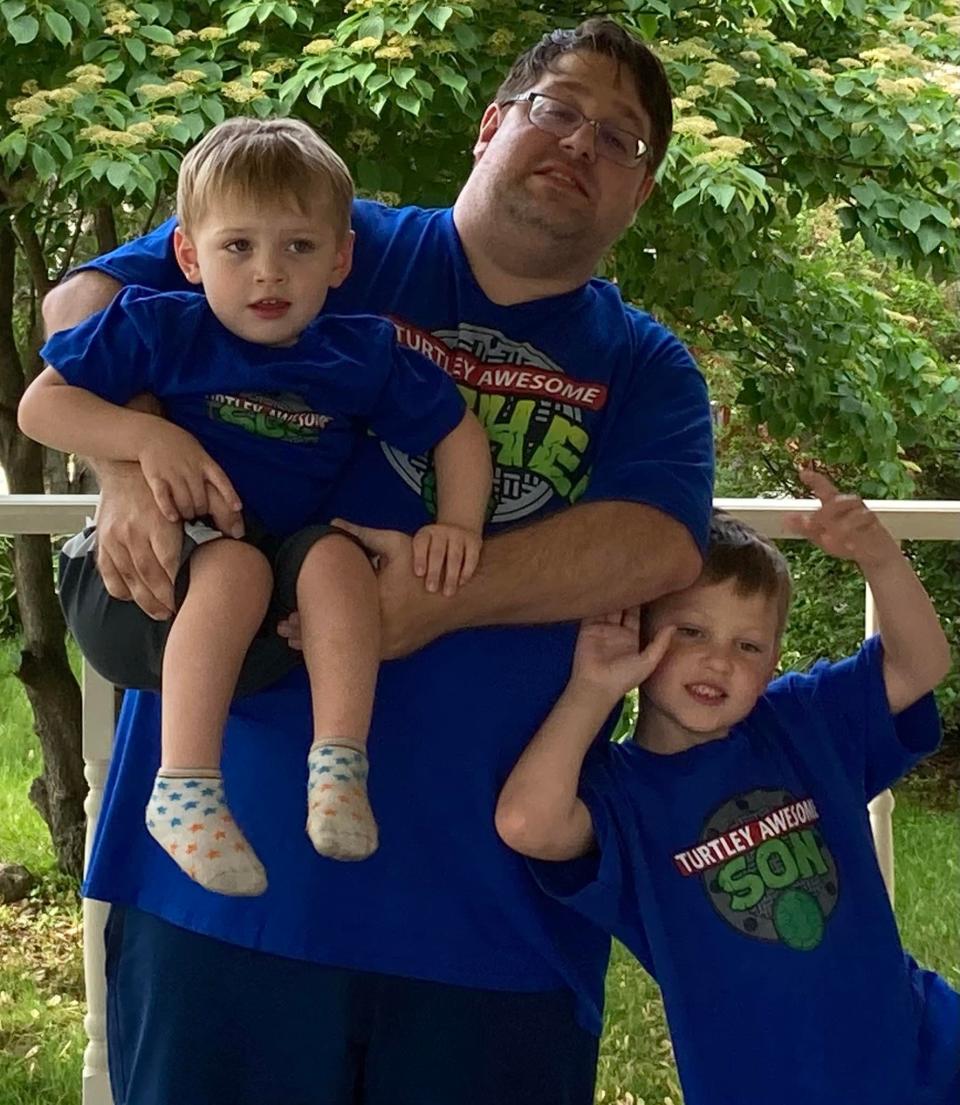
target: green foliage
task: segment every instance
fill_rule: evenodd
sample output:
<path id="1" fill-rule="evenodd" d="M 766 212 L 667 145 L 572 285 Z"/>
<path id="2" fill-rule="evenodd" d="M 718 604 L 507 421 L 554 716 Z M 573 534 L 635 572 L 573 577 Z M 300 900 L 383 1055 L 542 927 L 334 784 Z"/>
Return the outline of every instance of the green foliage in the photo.
<path id="1" fill-rule="evenodd" d="M 21 621 L 16 599 L 16 586 L 13 572 L 12 557 L 13 538 L 0 534 L 0 640 L 8 639 L 20 633 Z"/>

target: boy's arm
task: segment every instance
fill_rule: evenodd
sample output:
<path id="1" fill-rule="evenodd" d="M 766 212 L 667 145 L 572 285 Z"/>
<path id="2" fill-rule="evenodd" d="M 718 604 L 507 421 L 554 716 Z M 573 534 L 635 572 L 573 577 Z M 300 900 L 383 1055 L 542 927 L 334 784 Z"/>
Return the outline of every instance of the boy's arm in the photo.
<path id="1" fill-rule="evenodd" d="M 883 674 L 890 713 L 898 714 L 936 687 L 950 670 L 951 660 L 949 646 L 930 598 L 894 539 L 858 497 L 839 494 L 830 480 L 820 472 L 805 470 L 800 476 L 821 501 L 821 508 L 811 515 L 796 515 L 791 520 L 793 530 L 807 537 L 830 555 L 855 561 L 871 589 L 878 617 L 883 648 Z"/>
<path id="2" fill-rule="evenodd" d="M 437 484 L 437 522 L 424 526 L 414 535 L 412 543 L 413 569 L 416 576 L 424 579 L 427 592 L 437 592 L 442 588 L 444 595 L 451 596 L 472 577 L 479 561 L 486 510 L 492 486 L 492 466 L 488 437 L 473 414 L 467 410 L 459 423 L 434 447 L 433 458 Z"/>
<path id="3" fill-rule="evenodd" d="M 664 627 L 648 645 L 641 647 L 639 609 L 585 621 L 580 629 L 569 684 L 509 776 L 501 792 L 494 818 L 499 835 L 512 849 L 532 858 L 546 860 L 568 860 L 588 853 L 595 841 L 590 813 L 578 794 L 579 779 L 585 756 L 606 719 L 625 693 L 648 679 L 668 650 L 674 627 Z"/>

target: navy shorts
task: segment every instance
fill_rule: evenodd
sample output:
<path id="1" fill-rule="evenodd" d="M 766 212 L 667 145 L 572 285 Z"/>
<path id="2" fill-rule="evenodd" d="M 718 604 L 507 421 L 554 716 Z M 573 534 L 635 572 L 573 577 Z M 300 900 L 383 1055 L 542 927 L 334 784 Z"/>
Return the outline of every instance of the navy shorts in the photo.
<path id="1" fill-rule="evenodd" d="M 571 992 L 521 993 L 481 990 L 323 966 L 242 948 L 188 931 L 131 907 L 112 907 L 106 931 L 107 1027 L 110 1076 L 115 1105 L 593 1105 L 598 1040 L 575 1023 Z"/>
<path id="2" fill-rule="evenodd" d="M 163 655 L 173 618 L 159 622 L 146 614 L 134 602 L 115 599 L 106 590 L 96 564 L 96 527 L 90 526 L 63 544 L 59 559 L 59 596 L 67 625 L 88 664 L 109 682 L 125 689 L 160 691 Z M 308 526 L 284 540 L 270 535 L 251 517 L 245 516 L 246 533 L 243 540 L 257 548 L 270 562 L 274 575 L 274 589 L 270 607 L 244 660 L 235 691 L 236 696 L 252 694 L 276 682 L 302 663 L 302 655 L 277 634 L 277 624 L 296 609 L 296 585 L 304 559 L 317 540 L 336 533 L 356 542 L 352 535 L 328 525 Z M 204 542 L 223 536 L 203 522 L 185 524 L 179 569 L 174 588 L 175 605 L 178 610 L 188 590 L 190 557 Z"/>

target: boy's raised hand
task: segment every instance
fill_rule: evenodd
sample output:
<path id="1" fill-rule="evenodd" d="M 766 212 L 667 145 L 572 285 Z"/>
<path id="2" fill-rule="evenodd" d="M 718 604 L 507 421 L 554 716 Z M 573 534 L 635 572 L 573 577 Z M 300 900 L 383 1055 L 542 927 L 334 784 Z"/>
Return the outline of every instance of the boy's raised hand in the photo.
<path id="1" fill-rule="evenodd" d="M 162 514 L 170 521 L 189 520 L 211 513 L 209 491 L 213 487 L 230 510 L 241 510 L 241 502 L 228 477 L 191 434 L 170 423 L 163 423 L 139 452 L 139 461 L 143 475 Z"/>
<path id="2" fill-rule="evenodd" d="M 445 595 L 451 596 L 472 577 L 478 564 L 483 539 L 480 534 L 461 526 L 444 523 L 436 523 L 420 528 L 412 539 L 413 567 L 416 576 L 423 579 L 427 591 L 432 593 L 440 591 Z"/>
<path id="3" fill-rule="evenodd" d="M 858 496 L 840 493 L 830 479 L 823 473 L 807 467 L 799 473 L 804 484 L 820 499 L 821 508 L 809 514 L 791 514 L 785 520 L 788 528 L 811 541 L 828 554 L 837 558 L 854 560 L 861 568 L 875 566 L 892 556 L 899 557 L 899 549 L 895 540 Z"/>
<path id="4" fill-rule="evenodd" d="M 587 619 L 581 625 L 576 647 L 570 681 L 571 686 L 609 695 L 612 703 L 644 682 L 652 674 L 667 652 L 676 626 L 663 626 L 650 643 L 642 648 L 640 638 L 640 608 L 632 608 L 618 613 Z"/>

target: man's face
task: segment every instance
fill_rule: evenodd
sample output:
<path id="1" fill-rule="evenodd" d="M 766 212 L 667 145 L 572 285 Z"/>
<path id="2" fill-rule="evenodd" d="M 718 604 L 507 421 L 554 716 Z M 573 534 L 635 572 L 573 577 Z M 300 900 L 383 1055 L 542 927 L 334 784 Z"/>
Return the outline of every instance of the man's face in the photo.
<path id="1" fill-rule="evenodd" d="M 568 138 L 559 138 L 536 128 L 529 120 L 527 104 L 491 105 L 485 113 L 475 150 L 475 173 L 484 174 L 495 204 L 494 216 L 508 221 L 518 233 L 533 232 L 599 257 L 629 225 L 654 186 L 644 161 L 630 169 L 596 155 L 594 129 L 586 124 Z M 615 124 L 650 142 L 650 120 L 637 95 L 632 76 L 612 58 L 586 51 L 567 53 L 556 60 L 553 71 L 546 71 L 529 91 L 542 92 L 579 109 L 586 118 Z"/>
<path id="2" fill-rule="evenodd" d="M 187 233 L 178 229 L 174 242 L 178 262 L 190 283 L 202 284 L 211 308 L 221 323 L 236 335 L 253 343 L 274 346 L 291 346 L 323 307 L 329 288 L 339 286 L 350 270 L 352 235 L 339 236 L 321 202 L 305 213 L 293 203 L 259 201 L 241 196 L 227 194 Z"/>
<path id="3" fill-rule="evenodd" d="M 776 600 L 762 593 L 738 594 L 733 579 L 717 583 L 700 583 L 657 600 L 646 610 L 645 633 L 651 639 L 661 627 L 673 624 L 676 628 L 667 653 L 651 677 L 641 686 L 642 695 L 656 717 L 656 724 L 693 737 L 696 742 L 725 735 L 731 726 L 748 715 L 771 678 L 778 659 L 778 613 Z"/>

